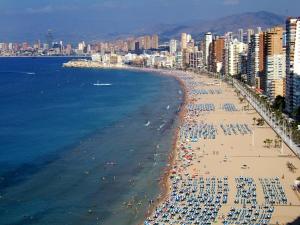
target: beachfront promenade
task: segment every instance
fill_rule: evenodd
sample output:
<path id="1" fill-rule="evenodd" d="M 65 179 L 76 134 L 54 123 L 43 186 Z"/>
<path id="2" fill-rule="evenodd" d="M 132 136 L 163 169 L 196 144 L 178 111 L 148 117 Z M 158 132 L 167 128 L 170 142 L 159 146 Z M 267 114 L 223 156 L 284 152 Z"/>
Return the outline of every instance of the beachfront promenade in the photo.
<path id="1" fill-rule="evenodd" d="M 166 198 L 159 203 L 150 217 L 143 224 L 154 224 L 161 225 L 178 224 L 182 225 L 187 224 L 285 224 L 293 221 L 300 216 L 300 194 L 291 187 L 299 176 L 300 160 L 289 147 L 289 138 L 282 137 L 287 144 L 279 142 L 280 130 L 277 130 L 278 136 L 270 126 L 272 122 L 257 105 L 252 98 L 245 93 L 247 101 L 252 105 L 246 110 L 248 102 L 240 100 L 234 90 L 234 86 L 203 73 L 197 74 L 191 72 L 169 71 L 159 71 L 165 74 L 175 76 L 184 84 L 186 91 L 186 103 L 175 150 L 175 160 L 170 169 L 169 180 L 165 187 L 168 192 Z M 253 118 L 260 118 L 262 117 L 269 123 L 259 126 L 253 122 Z M 243 93 L 245 92 L 237 83 L 233 85 Z M 270 143 L 265 143 L 266 138 L 273 141 Z M 294 171 L 287 165 L 293 165 Z"/>
<path id="2" fill-rule="evenodd" d="M 233 79 L 233 85 L 245 96 L 247 100 L 256 110 L 264 119 L 276 132 L 282 139 L 292 150 L 300 159 L 300 147 L 292 141 L 291 134 L 290 134 L 286 131 L 286 127 L 282 126 L 280 126 L 278 122 L 276 122 L 275 116 L 271 113 L 266 110 L 268 109 L 263 108 L 263 106 L 254 98 L 252 94 L 241 85 L 239 81 Z"/>

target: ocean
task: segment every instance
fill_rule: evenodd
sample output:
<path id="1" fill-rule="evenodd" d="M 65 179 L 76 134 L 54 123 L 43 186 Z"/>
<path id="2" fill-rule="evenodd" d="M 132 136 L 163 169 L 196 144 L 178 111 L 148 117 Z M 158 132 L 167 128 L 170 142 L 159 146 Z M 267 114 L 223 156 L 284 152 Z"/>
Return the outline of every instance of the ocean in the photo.
<path id="1" fill-rule="evenodd" d="M 183 101 L 182 91 L 178 82 L 173 78 L 149 73 L 120 70 L 74 69 L 62 68 L 62 63 L 67 62 L 70 58 L 0 58 L 0 220 L 2 225 L 13 224 L 71 224 L 135 225 L 142 222 L 150 202 L 159 195 L 159 179 L 168 160 L 178 122 L 178 112 Z"/>

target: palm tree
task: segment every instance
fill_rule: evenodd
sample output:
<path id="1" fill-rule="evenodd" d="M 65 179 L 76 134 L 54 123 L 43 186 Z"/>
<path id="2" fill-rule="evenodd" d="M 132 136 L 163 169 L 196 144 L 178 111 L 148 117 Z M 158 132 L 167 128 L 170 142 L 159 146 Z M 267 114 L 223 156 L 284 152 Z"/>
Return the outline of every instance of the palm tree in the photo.
<path id="1" fill-rule="evenodd" d="M 264 147 L 266 147 L 267 141 L 267 139 L 266 139 L 262 142 L 264 142 Z"/>
<path id="2" fill-rule="evenodd" d="M 253 118 L 253 124 L 254 126 L 257 119 L 254 117 Z"/>
<path id="3" fill-rule="evenodd" d="M 241 104 L 242 102 L 243 104 L 244 99 L 245 98 L 241 97 L 239 99 Z"/>
<path id="4" fill-rule="evenodd" d="M 267 138 L 266 140 L 267 148 L 270 148 L 271 146 L 271 140 Z"/>
<path id="5" fill-rule="evenodd" d="M 279 148 L 283 147 L 282 146 L 282 139 L 280 137 L 279 142 Z"/>
<path id="6" fill-rule="evenodd" d="M 274 139 L 274 147 L 277 148 L 279 147 L 279 140 L 278 139 Z"/>

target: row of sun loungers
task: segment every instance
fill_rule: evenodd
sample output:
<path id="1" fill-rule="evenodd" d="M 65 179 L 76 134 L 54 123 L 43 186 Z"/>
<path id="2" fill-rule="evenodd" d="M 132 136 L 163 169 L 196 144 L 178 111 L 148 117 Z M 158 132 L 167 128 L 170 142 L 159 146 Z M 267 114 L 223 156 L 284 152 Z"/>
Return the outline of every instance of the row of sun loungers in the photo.
<path id="1" fill-rule="evenodd" d="M 280 182 L 278 177 L 276 178 L 263 178 L 259 179 L 262 186 L 265 197 L 265 202 L 269 204 L 286 205 L 287 203 L 287 198 L 284 190 Z"/>
<path id="2" fill-rule="evenodd" d="M 249 128 L 247 124 L 240 124 L 236 123 L 238 124 L 221 124 L 220 126 L 222 129 L 225 135 L 236 135 L 240 134 L 244 135 L 248 134 L 252 134 L 252 130 Z"/>
<path id="3" fill-rule="evenodd" d="M 235 178 L 237 190 L 235 205 L 228 211 L 226 216 L 220 217 L 219 213 L 220 209 L 223 205 L 227 205 L 228 201 L 229 186 L 228 181 L 228 177 L 223 177 L 219 178 L 213 177 L 208 177 L 192 178 L 188 175 L 185 179 L 177 175 L 171 176 L 172 186 L 172 191 L 169 199 L 157 207 L 153 216 L 145 221 L 144 225 L 157 225 L 172 224 L 176 225 L 199 224 L 212 224 L 221 219 L 224 225 L 233 224 L 246 224 L 253 225 L 260 224 L 265 225 L 270 223 L 274 210 L 274 206 L 267 201 L 261 205 L 258 205 L 256 198 L 256 185 L 254 179 L 250 177 L 243 177 L 243 176 Z M 263 186 L 274 185 L 279 188 L 280 183 L 278 178 L 271 179 L 263 178 L 260 180 Z"/>
<path id="4" fill-rule="evenodd" d="M 187 106 L 188 112 L 189 110 L 190 115 L 199 115 L 200 112 L 206 112 L 215 111 L 215 105 L 211 103 L 205 103 L 201 104 L 190 104 Z M 222 106 L 222 108 L 224 111 L 231 112 L 238 111 L 234 104 L 230 104 L 228 103 Z"/>
<path id="5" fill-rule="evenodd" d="M 217 130 L 215 126 L 212 124 L 208 124 L 203 122 L 201 123 L 187 123 L 182 126 L 180 130 L 180 136 L 181 140 L 187 140 L 187 139 L 193 142 L 197 142 L 201 139 L 215 139 L 217 134 Z M 247 124 L 221 124 L 220 126 L 222 129 L 225 135 L 237 135 L 242 134 L 240 135 L 252 134 L 252 132 L 250 128 L 249 128 Z M 191 108 L 191 112 L 194 113 L 193 108 Z"/>
<path id="6" fill-rule="evenodd" d="M 182 80 L 187 81 L 195 79 L 193 77 L 185 76 L 177 76 Z"/>
<path id="7" fill-rule="evenodd" d="M 208 112 L 215 111 L 215 107 L 214 104 L 191 104 L 187 105 L 187 107 L 189 115 L 199 115 L 200 112 Z"/>
<path id="8" fill-rule="evenodd" d="M 183 179 L 180 177 L 174 177 L 172 180 L 172 187 L 173 185 L 171 196 L 168 200 L 158 207 L 157 207 L 153 218 L 150 218 L 143 224 L 148 225 L 162 225 L 167 223 L 176 225 L 193 224 L 212 224 L 217 219 L 218 213 L 222 205 L 227 203 L 229 189 L 228 184 L 228 177 L 220 178 L 205 178 L 201 177 L 198 179 L 187 178 L 189 179 Z"/>
<path id="9" fill-rule="evenodd" d="M 253 178 L 240 176 L 240 177 L 235 178 L 237 191 L 236 196 L 234 203 L 243 207 L 241 208 L 235 207 L 231 208 L 223 222 L 224 225 L 231 224 L 269 224 L 273 214 L 274 210 L 273 204 L 282 202 L 286 204 L 287 200 L 285 196 L 285 192 L 280 183 L 279 178 L 270 178 L 272 179 L 264 178 L 259 178 L 260 182 L 264 191 L 265 201 L 263 205 L 259 206 L 257 202 L 256 195 L 256 184 Z M 271 201 L 269 200 L 274 198 L 273 197 L 277 200 Z"/>
<path id="10" fill-rule="evenodd" d="M 189 81 L 187 82 L 186 83 L 186 84 L 188 88 L 192 88 L 201 86 L 205 86 L 206 84 L 202 82 Z"/>
<path id="11" fill-rule="evenodd" d="M 244 177 L 237 177 L 239 178 L 235 178 L 237 191 L 236 196 L 234 203 L 236 204 L 240 204 L 244 205 L 249 204 L 255 205 L 257 204 L 256 195 L 256 185 L 253 179 L 254 178 Z"/>
<path id="12" fill-rule="evenodd" d="M 235 105 L 231 103 L 225 103 L 222 108 L 224 109 L 222 110 L 229 112 L 233 112 L 238 111 Z"/>
<path id="13" fill-rule="evenodd" d="M 270 220 L 272 216 L 273 210 L 274 212 L 274 207 L 269 205 L 266 205 L 262 206 L 254 206 L 250 208 L 231 208 L 230 213 L 229 211 L 226 218 L 223 222 L 224 225 L 231 224 L 237 224 L 254 225 L 258 224 L 262 225 L 266 225 L 270 223 Z"/>
<path id="14" fill-rule="evenodd" d="M 214 126 L 213 124 L 209 124 L 205 123 L 201 122 L 203 123 L 193 124 L 184 124 L 181 128 L 180 132 L 180 136 L 181 140 L 185 140 L 188 139 L 192 141 L 192 142 L 196 142 L 200 140 L 198 139 L 214 139 L 216 138 L 217 130 Z"/>
<path id="15" fill-rule="evenodd" d="M 220 89 L 206 89 L 208 90 L 204 89 L 193 89 L 195 90 L 191 90 L 191 95 L 205 95 L 212 94 L 216 95 L 218 94 L 222 94 L 222 90 Z"/>

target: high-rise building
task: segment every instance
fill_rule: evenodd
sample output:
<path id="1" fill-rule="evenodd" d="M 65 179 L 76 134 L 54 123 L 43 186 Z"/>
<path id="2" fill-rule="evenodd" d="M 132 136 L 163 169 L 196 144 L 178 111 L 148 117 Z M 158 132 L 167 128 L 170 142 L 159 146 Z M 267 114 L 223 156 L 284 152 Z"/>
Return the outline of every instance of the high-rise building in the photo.
<path id="1" fill-rule="evenodd" d="M 243 44 L 244 40 L 244 30 L 243 29 L 239 29 L 238 32 L 238 41 L 242 42 Z"/>
<path id="2" fill-rule="evenodd" d="M 205 42 L 204 57 L 204 63 L 207 67 L 208 65 L 209 55 L 209 51 L 211 43 L 212 43 L 213 37 L 211 32 L 209 32 L 205 34 Z"/>
<path id="3" fill-rule="evenodd" d="M 247 45 L 241 42 L 240 42 L 236 39 L 232 40 L 228 39 L 225 39 L 223 58 L 223 74 L 232 76 L 237 75 L 242 72 L 242 55 L 244 54 Z"/>
<path id="4" fill-rule="evenodd" d="M 233 41 L 234 37 L 233 39 L 233 33 L 231 32 L 226 32 L 224 36 L 226 40 L 226 41 L 230 42 L 228 41 Z"/>
<path id="5" fill-rule="evenodd" d="M 131 39 L 127 40 L 127 44 L 129 52 L 130 51 L 134 51 L 135 49 L 135 41 L 132 37 Z"/>
<path id="6" fill-rule="evenodd" d="M 50 49 L 51 47 L 52 49 L 52 44 L 54 40 L 53 33 L 52 35 L 52 30 L 49 29 L 47 32 L 46 37 L 46 41 Z"/>
<path id="7" fill-rule="evenodd" d="M 288 18 L 286 22 L 286 108 L 289 113 L 291 113 L 295 110 L 300 106 L 300 17 L 298 18 Z"/>
<path id="8" fill-rule="evenodd" d="M 149 36 L 145 36 L 143 37 L 144 41 L 144 48 L 145 50 L 149 50 L 151 47 L 151 37 Z"/>
<path id="9" fill-rule="evenodd" d="M 79 42 L 78 45 L 78 50 L 81 52 L 83 52 L 86 46 L 85 42 L 83 41 L 81 42 Z"/>
<path id="10" fill-rule="evenodd" d="M 71 55 L 72 53 L 72 45 L 71 44 L 67 44 L 65 49 L 65 53 L 68 55 Z"/>
<path id="11" fill-rule="evenodd" d="M 11 50 L 9 51 L 13 50 L 13 43 L 9 43 L 8 46 L 8 50 Z"/>
<path id="12" fill-rule="evenodd" d="M 202 65 L 202 56 L 201 52 L 197 49 L 194 49 L 194 51 L 188 53 L 189 57 L 189 66 L 190 68 L 199 69 Z"/>
<path id="13" fill-rule="evenodd" d="M 7 49 L 8 51 L 8 47 L 9 48 L 7 43 L 0 43 L 0 50 L 6 51 Z"/>
<path id="14" fill-rule="evenodd" d="M 187 34 L 186 39 L 187 44 L 188 43 L 192 41 L 192 37 L 191 34 Z"/>
<path id="15" fill-rule="evenodd" d="M 247 65 L 247 83 L 252 86 L 256 88 L 262 92 L 265 88 L 265 84 L 264 86 L 265 81 L 264 77 L 265 65 L 265 50 L 264 33 L 260 32 L 262 33 L 258 33 L 251 35 L 250 41 L 248 44 Z"/>
<path id="16" fill-rule="evenodd" d="M 187 48 L 187 34 L 186 33 L 182 33 L 181 36 L 181 49 L 182 51 Z"/>
<path id="17" fill-rule="evenodd" d="M 178 41 L 174 39 L 171 39 L 169 43 L 169 49 L 170 53 L 174 55 L 177 51 L 178 49 Z"/>
<path id="18" fill-rule="evenodd" d="M 195 47 L 195 44 L 195 43 L 191 36 L 189 36 L 191 37 L 187 39 L 189 40 L 187 43 L 187 48 L 188 52 L 193 52 Z M 199 47 L 197 46 L 196 46 L 197 49 Z"/>
<path id="19" fill-rule="evenodd" d="M 156 34 L 152 36 L 151 39 L 151 48 L 154 49 L 158 49 L 159 45 L 159 39 L 158 34 L 157 36 Z"/>
<path id="20" fill-rule="evenodd" d="M 24 50 L 28 50 L 30 47 L 29 43 L 25 42 L 23 42 L 22 45 L 22 49 Z M 5 48 L 6 50 L 7 48 L 7 44 Z"/>
<path id="21" fill-rule="evenodd" d="M 258 33 L 259 37 L 259 74 L 260 75 L 256 78 L 257 82 L 256 87 L 260 89 L 261 92 L 265 92 L 266 88 L 266 78 L 265 74 L 266 58 L 266 50 L 265 33 L 262 32 Z"/>
<path id="22" fill-rule="evenodd" d="M 285 53 L 283 47 L 283 27 L 275 27 L 268 30 L 265 34 L 265 92 L 269 98 L 274 99 L 279 95 L 284 96 L 284 92 L 286 68 L 285 63 L 286 65 Z"/>
<path id="23" fill-rule="evenodd" d="M 36 50 L 41 48 L 41 44 L 40 40 L 39 40 L 35 42 L 33 46 L 34 50 L 35 48 Z"/>
<path id="24" fill-rule="evenodd" d="M 223 64 L 223 58 L 225 39 L 222 37 L 216 37 L 212 42 L 210 49 L 209 64 L 209 70 L 213 72 L 217 73 L 221 72 Z"/>
<path id="25" fill-rule="evenodd" d="M 175 62 L 176 68 L 183 68 L 183 59 L 182 54 L 183 52 L 182 51 L 178 51 L 175 56 Z"/>
<path id="26" fill-rule="evenodd" d="M 135 50 L 137 53 L 140 49 L 140 43 L 141 42 L 137 41 L 135 43 Z"/>
<path id="27" fill-rule="evenodd" d="M 247 32 L 247 43 L 250 43 L 251 41 L 251 37 L 254 33 L 254 30 L 252 29 L 248 29 Z"/>
<path id="28" fill-rule="evenodd" d="M 248 84 L 255 87 L 260 88 L 260 80 L 259 82 L 260 75 L 259 70 L 260 72 L 260 50 L 260 35 L 258 34 L 253 34 L 251 37 L 250 43 L 248 45 L 248 56 L 247 75 L 247 80 Z"/>
<path id="29" fill-rule="evenodd" d="M 262 32 L 262 28 L 261 27 L 257 27 L 257 32 L 258 34 Z"/>
<path id="30" fill-rule="evenodd" d="M 145 49 L 145 38 L 143 37 L 139 37 L 138 39 L 139 45 L 139 49 Z"/>

